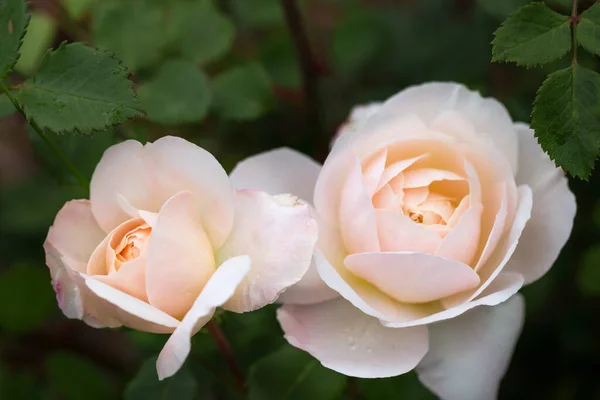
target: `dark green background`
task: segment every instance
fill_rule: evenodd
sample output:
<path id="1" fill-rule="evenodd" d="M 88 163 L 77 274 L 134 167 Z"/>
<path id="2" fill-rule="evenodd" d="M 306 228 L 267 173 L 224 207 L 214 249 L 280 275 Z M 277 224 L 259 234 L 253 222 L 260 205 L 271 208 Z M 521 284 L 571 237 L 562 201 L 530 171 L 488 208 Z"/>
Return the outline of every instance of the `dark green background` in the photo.
<path id="1" fill-rule="evenodd" d="M 183 32 L 172 32 L 175 22 L 164 22 L 161 0 L 113 0 L 117 11 L 106 21 L 107 5 L 92 3 L 79 14 L 75 7 L 84 1 L 32 1 L 30 10 L 39 15 L 23 48 L 24 58 L 9 79 L 17 84 L 33 72 L 45 48 L 58 46 L 62 41 L 83 41 L 116 50 L 132 70 L 137 85 L 151 84 L 139 93 L 151 120 L 138 119 L 114 130 L 96 133 L 93 137 L 51 136 L 88 177 L 106 147 L 123 139 L 153 140 L 167 133 L 182 136 L 212 151 L 228 170 L 247 155 L 284 145 L 298 149 L 323 162 L 331 138 L 353 105 L 382 100 L 410 85 L 426 81 L 447 80 L 460 82 L 502 101 L 516 121 L 528 121 L 535 92 L 547 74 L 570 63 L 570 57 L 543 68 L 526 70 L 509 65 L 490 63 L 492 33 L 509 13 L 529 1 L 523 0 L 299 0 L 318 70 L 318 126 L 304 107 L 299 67 L 278 0 L 215 0 L 221 15 L 231 23 L 232 31 L 206 22 Z M 152 361 L 166 337 L 125 330 L 97 330 L 64 318 L 56 306 L 41 245 L 55 214 L 66 200 L 83 195 L 69 176 L 0 95 L 0 399 L 118 399 L 184 399 L 238 398 L 231 377 L 210 336 L 203 331 L 194 338 L 193 354 L 183 371 L 165 384 L 157 384 Z M 600 175 L 596 171 L 589 182 L 573 180 L 569 184 L 577 196 L 578 210 L 573 234 L 555 266 L 545 277 L 523 290 L 527 307 L 526 324 L 500 391 L 500 399 L 600 399 L 600 323 Z M 285 344 L 271 306 L 247 315 L 222 315 L 219 319 L 246 376 L 251 399 L 432 399 L 413 374 L 386 380 L 345 379 Z M 173 72 L 173 59 L 187 60 L 186 79 Z M 570 1 L 547 1 L 556 10 L 570 12 Z M 582 53 L 580 62 L 598 71 L 598 60 Z M 190 90 L 190 80 L 205 91 Z M 165 104 L 177 104 L 164 116 Z"/>

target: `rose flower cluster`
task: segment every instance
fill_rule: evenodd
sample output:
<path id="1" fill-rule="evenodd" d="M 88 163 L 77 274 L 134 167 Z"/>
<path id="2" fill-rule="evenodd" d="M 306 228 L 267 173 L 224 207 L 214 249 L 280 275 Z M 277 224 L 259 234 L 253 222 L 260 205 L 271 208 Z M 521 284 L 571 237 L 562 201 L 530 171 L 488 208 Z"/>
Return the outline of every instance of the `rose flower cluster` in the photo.
<path id="1" fill-rule="evenodd" d="M 542 150 L 528 125 L 513 122 L 502 104 L 454 83 L 430 83 L 406 89 L 384 102 L 357 107 L 340 129 L 324 166 L 291 149 L 277 149 L 242 160 L 229 176 L 210 153 L 180 138 L 166 137 L 145 145 L 129 140 L 108 148 L 93 174 L 89 200 L 70 200 L 58 213 L 44 245 L 58 303 L 64 314 L 95 327 L 127 326 L 141 331 L 171 334 L 156 363 L 160 379 L 174 375 L 190 353 L 190 338 L 209 322 L 218 307 L 237 313 L 249 312 L 275 302 L 282 304 L 276 315 L 289 343 L 309 353 L 327 367 L 349 376 L 372 378 L 396 376 L 415 369 L 421 381 L 442 399 L 494 399 L 522 326 L 524 311 L 519 289 L 545 275 L 570 235 L 577 204 L 563 173 Z"/>

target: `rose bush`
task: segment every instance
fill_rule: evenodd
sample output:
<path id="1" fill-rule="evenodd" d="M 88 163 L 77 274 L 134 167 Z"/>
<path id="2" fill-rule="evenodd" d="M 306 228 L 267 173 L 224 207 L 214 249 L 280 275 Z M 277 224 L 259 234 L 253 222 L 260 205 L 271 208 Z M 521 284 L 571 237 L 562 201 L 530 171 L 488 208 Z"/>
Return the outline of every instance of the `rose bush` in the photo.
<path id="1" fill-rule="evenodd" d="M 293 195 L 271 196 L 263 192 L 250 190 L 234 191 L 225 171 L 211 154 L 191 143 L 177 137 L 165 137 L 146 145 L 130 140 L 113 146 L 105 152 L 92 177 L 89 200 L 74 200 L 67 203 L 59 212 L 44 244 L 46 256 L 59 306 L 67 317 L 81 319 L 95 327 L 116 327 L 122 325 L 148 332 L 173 333 L 158 359 L 157 368 L 160 379 L 172 375 L 179 369 L 190 350 L 190 337 L 209 321 L 218 306 L 237 312 L 251 311 L 273 302 L 283 290 L 300 280 L 309 266 L 317 236 L 317 226 L 305 205 L 298 203 Z"/>
<path id="2" fill-rule="evenodd" d="M 271 193 L 294 192 L 306 201 L 313 201 L 313 212 L 319 223 L 319 239 L 312 266 L 304 279 L 282 295 L 278 317 L 289 343 L 312 354 L 327 367 L 350 376 L 373 378 L 399 375 L 416 368 L 422 382 L 442 398 L 464 400 L 494 398 L 522 325 L 523 303 L 519 295 L 512 297 L 522 286 L 538 279 L 550 268 L 571 233 L 576 204 L 565 177 L 542 150 L 528 126 L 514 123 L 504 107 L 494 99 L 485 98 L 455 83 L 431 83 L 406 89 L 383 103 L 357 108 L 342 129 L 323 167 L 297 152 L 282 148 L 259 155 L 240 163 L 230 175 L 235 187 L 259 189 Z"/>

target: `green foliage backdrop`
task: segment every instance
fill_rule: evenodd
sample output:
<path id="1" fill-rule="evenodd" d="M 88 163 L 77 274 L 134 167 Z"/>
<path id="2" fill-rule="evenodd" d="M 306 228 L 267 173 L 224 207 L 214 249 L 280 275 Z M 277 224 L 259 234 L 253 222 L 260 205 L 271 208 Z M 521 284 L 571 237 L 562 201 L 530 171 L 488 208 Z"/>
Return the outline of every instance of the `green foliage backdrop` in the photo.
<path id="1" fill-rule="evenodd" d="M 528 311 L 525 328 L 500 391 L 500 399 L 590 399 L 600 397 L 598 325 L 600 303 L 600 173 L 589 174 L 600 149 L 600 67 L 600 6 L 581 0 L 577 20 L 577 40 L 573 41 L 572 1 L 556 0 L 534 3 L 524 0 L 298 0 L 313 55 L 309 65 L 312 82 L 305 81 L 307 62 L 299 57 L 279 0 L 31 0 L 26 18 L 18 0 L 0 0 L 0 28 L 10 27 L 11 35 L 0 34 L 0 79 L 13 88 L 9 92 L 32 124 L 17 112 L 7 94 L 0 94 L 0 399 L 88 400 L 103 399 L 336 399 L 433 399 L 433 395 L 420 385 L 414 373 L 390 379 L 350 379 L 322 367 L 316 360 L 287 344 L 275 319 L 275 305 L 250 314 L 219 316 L 219 323 L 228 337 L 245 380 L 241 391 L 209 333 L 202 331 L 194 337 L 192 355 L 177 376 L 159 383 L 153 363 L 167 337 L 126 330 L 97 330 L 65 318 L 57 308 L 41 246 L 55 214 L 66 200 L 88 196 L 84 187 L 106 147 L 129 138 L 148 142 L 167 134 L 179 135 L 211 151 L 229 171 L 243 157 L 279 146 L 291 146 L 323 162 L 331 139 L 353 105 L 382 100 L 411 84 L 436 80 L 458 81 L 504 102 L 515 120 L 533 122 L 541 144 L 569 173 L 589 180 L 572 179 L 571 186 L 577 196 L 579 209 L 572 238 L 551 272 L 524 291 Z M 76 177 L 56 158 L 56 150 L 65 156 L 82 175 Z M 16 54 L 22 38 L 21 57 L 15 66 Z"/>

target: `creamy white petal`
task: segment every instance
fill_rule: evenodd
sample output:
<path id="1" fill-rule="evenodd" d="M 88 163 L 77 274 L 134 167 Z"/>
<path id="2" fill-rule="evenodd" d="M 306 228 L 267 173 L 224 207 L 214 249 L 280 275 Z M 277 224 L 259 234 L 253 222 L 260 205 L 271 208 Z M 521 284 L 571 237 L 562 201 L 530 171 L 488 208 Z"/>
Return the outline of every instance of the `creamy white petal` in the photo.
<path id="1" fill-rule="evenodd" d="M 423 326 L 414 328 L 392 329 L 383 327 L 378 320 L 366 315 L 343 299 L 338 299 L 315 305 L 302 306 L 284 305 L 277 312 L 278 319 L 289 343 L 296 347 L 306 351 L 316 358 L 326 367 L 349 376 L 368 378 L 380 378 L 400 375 L 410 371 L 417 365 L 428 350 L 428 337 L 427 328 Z"/>
<path id="2" fill-rule="evenodd" d="M 430 340 L 429 351 L 417 368 L 417 373 L 421 382 L 441 399 L 448 400 L 493 400 L 497 398 L 499 384 L 507 369 L 523 324 L 524 316 L 524 304 L 522 296 L 517 294 L 502 304 L 492 307 L 480 307 L 453 319 L 430 325 Z"/>

